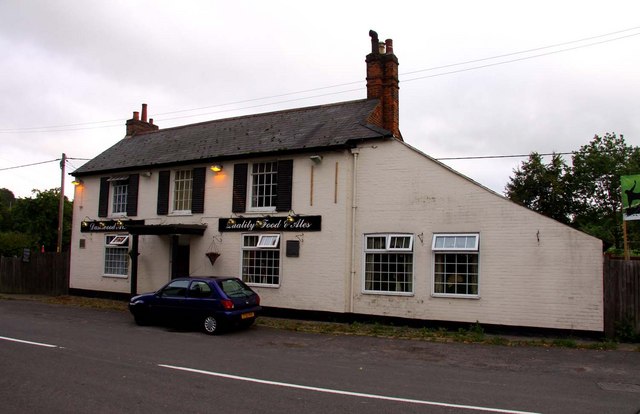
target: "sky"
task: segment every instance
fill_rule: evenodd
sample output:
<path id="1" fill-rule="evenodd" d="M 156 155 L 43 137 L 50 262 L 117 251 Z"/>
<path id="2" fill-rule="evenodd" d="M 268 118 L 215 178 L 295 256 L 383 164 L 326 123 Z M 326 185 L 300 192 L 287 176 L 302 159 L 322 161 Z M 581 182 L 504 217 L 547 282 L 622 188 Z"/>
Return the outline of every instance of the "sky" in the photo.
<path id="1" fill-rule="evenodd" d="M 125 137 L 125 121 L 146 102 L 149 116 L 162 128 L 236 116 L 366 98 L 364 58 L 370 51 L 369 29 L 376 30 L 381 41 L 391 38 L 400 64 L 400 129 L 406 143 L 437 159 L 517 155 L 576 151 L 596 135 L 623 134 L 628 145 L 640 146 L 640 4 L 636 0 L 580 1 L 497 1 L 493 0 L 411 1 L 216 1 L 184 1 L 0 0 L 0 188 L 10 189 L 16 197 L 32 197 L 34 188 L 42 191 L 61 187 L 60 157 L 66 153 L 65 194 L 73 199 L 72 171 Z M 511 174 L 527 157 L 442 160 L 449 166 L 495 192 L 502 194 Z"/>

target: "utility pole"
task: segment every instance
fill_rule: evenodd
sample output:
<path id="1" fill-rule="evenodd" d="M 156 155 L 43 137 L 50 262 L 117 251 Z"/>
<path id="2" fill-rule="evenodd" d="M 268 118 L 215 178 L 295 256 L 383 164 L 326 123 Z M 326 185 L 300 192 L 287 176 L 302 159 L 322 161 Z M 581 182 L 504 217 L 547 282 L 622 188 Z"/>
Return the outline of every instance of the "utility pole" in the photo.
<path id="1" fill-rule="evenodd" d="M 66 154 L 62 152 L 62 156 L 60 164 L 61 170 L 61 183 L 60 192 L 58 222 L 58 235 L 56 252 L 61 254 L 62 248 L 63 228 L 64 206 L 64 192 L 66 158 Z"/>

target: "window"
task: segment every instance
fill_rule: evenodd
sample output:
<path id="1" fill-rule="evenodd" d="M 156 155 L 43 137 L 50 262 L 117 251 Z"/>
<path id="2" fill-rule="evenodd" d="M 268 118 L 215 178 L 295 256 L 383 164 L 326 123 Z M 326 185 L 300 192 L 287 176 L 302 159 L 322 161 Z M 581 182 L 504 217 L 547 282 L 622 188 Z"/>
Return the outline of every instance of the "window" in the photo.
<path id="1" fill-rule="evenodd" d="M 251 178 L 251 203 L 250 205 L 252 209 L 267 209 L 271 210 L 276 207 L 277 191 L 277 162 L 267 162 L 263 163 L 255 163 L 252 165 Z"/>
<path id="2" fill-rule="evenodd" d="M 248 210 L 262 212 L 285 211 L 291 211 L 293 174 L 293 159 L 250 164 L 244 163 L 234 164 L 233 183 L 232 212 L 240 213 Z"/>
<path id="3" fill-rule="evenodd" d="M 161 297 L 178 298 L 184 298 L 186 295 L 187 289 L 189 285 L 189 280 L 177 280 L 172 282 L 163 289 L 161 293 Z"/>
<path id="4" fill-rule="evenodd" d="M 125 215 L 127 211 L 127 203 L 129 183 L 128 182 L 129 176 L 118 176 L 116 177 L 110 177 L 108 181 L 111 183 L 112 199 L 112 209 L 111 213 L 114 215 Z"/>
<path id="5" fill-rule="evenodd" d="M 280 264 L 280 254 L 279 243 L 280 235 L 266 234 L 248 234 L 243 235 L 242 254 L 242 279 L 245 283 L 268 286 L 279 286 Z"/>
<path id="6" fill-rule="evenodd" d="M 369 293 L 383 293 L 406 294 L 413 292 L 413 235 L 394 234 L 365 235 L 364 292 Z"/>
<path id="7" fill-rule="evenodd" d="M 193 179 L 192 170 L 180 170 L 175 172 L 173 196 L 173 212 L 191 212 Z"/>
<path id="8" fill-rule="evenodd" d="M 127 277 L 129 260 L 128 252 L 129 248 L 128 243 L 129 235 L 108 235 L 105 239 L 105 250 L 104 275 L 118 277 Z"/>
<path id="9" fill-rule="evenodd" d="M 433 238 L 432 249 L 434 253 L 434 286 L 433 291 L 434 295 L 457 296 L 478 296 L 478 286 L 479 264 L 478 258 L 479 246 L 479 234 L 435 234 Z"/>
<path id="10" fill-rule="evenodd" d="M 196 298 L 207 298 L 211 297 L 212 291 L 211 287 L 205 282 L 199 281 L 194 281 L 189 288 L 189 297 Z"/>
<path id="11" fill-rule="evenodd" d="M 137 216 L 137 208 L 139 181 L 139 174 L 126 175 L 106 177 L 102 177 L 100 181 L 100 187 L 98 209 L 98 217 L 119 216 Z"/>

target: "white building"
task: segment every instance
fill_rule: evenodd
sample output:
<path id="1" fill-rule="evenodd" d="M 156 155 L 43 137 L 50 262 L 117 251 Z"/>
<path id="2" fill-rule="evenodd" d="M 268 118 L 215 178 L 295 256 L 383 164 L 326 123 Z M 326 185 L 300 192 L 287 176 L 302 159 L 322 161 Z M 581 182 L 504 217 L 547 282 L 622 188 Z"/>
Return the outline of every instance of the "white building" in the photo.
<path id="1" fill-rule="evenodd" d="M 71 256 L 70 288 L 78 292 L 105 292 L 125 294 L 155 290 L 174 277 L 188 275 L 232 275 L 240 277 L 260 293 L 264 307 L 271 308 L 385 316 L 429 320 L 588 331 L 603 331 L 602 253 L 599 240 L 515 204 L 429 157 L 403 141 L 398 128 L 398 64 L 390 40 L 381 45 L 372 31 L 372 51 L 367 57 L 367 99 L 214 121 L 160 130 L 146 116 L 146 105 L 127 122 L 127 136 L 73 173 L 82 183 L 76 187 Z"/>

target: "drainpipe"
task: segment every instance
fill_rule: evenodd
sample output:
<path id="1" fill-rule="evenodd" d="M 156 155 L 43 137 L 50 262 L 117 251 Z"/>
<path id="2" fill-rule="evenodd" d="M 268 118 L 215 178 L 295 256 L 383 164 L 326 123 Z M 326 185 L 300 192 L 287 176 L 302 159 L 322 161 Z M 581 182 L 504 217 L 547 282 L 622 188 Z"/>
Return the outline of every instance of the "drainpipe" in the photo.
<path id="1" fill-rule="evenodd" d="M 356 228 L 357 204 L 357 179 L 359 148 L 354 148 L 350 150 L 353 157 L 352 182 L 352 195 L 351 218 L 351 264 L 349 285 L 348 292 L 348 308 L 350 313 L 354 312 L 353 298 L 354 286 L 354 282 L 356 275 L 356 253 L 357 249 Z"/>

